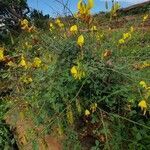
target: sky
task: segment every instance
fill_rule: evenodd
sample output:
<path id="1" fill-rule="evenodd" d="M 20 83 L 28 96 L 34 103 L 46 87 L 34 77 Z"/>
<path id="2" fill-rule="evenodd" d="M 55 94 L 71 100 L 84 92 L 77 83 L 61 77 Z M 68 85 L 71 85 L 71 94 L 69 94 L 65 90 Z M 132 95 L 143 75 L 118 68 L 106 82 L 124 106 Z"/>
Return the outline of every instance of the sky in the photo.
<path id="1" fill-rule="evenodd" d="M 53 17 L 58 17 L 56 16 L 64 15 L 64 11 L 65 13 L 66 11 L 65 12 L 63 6 L 63 5 L 56 1 L 60 1 L 60 2 L 64 1 L 66 3 L 68 1 L 69 1 L 67 6 L 73 13 L 77 11 L 77 6 L 78 0 L 27 0 L 27 2 L 30 8 L 33 9 L 31 8 L 39 10 L 43 12 L 43 14 L 48 14 Z M 106 0 L 99 0 L 95 0 L 95 5 L 93 9 L 92 10 L 93 13 L 97 13 L 101 11 L 106 11 L 105 6 L 105 2 Z M 133 4 L 140 3 L 145 1 L 149 1 L 147 0 L 116 0 L 120 2 L 121 6 L 121 7 L 125 7 L 129 6 Z M 111 0 L 107 0 L 108 2 L 109 6 L 110 9 L 111 6 Z"/>

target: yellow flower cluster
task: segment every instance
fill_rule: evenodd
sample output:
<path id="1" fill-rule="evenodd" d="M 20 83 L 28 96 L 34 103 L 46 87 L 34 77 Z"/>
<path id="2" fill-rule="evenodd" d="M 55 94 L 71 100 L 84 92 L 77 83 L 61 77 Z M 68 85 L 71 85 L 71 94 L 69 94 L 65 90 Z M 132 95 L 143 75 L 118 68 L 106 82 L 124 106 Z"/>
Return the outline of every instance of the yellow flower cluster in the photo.
<path id="1" fill-rule="evenodd" d="M 145 112 L 143 113 L 145 116 L 147 109 L 147 104 L 145 100 L 141 100 L 138 105 L 141 109 L 143 111 Z"/>
<path id="2" fill-rule="evenodd" d="M 94 4 L 94 0 L 88 0 L 88 3 L 86 4 L 82 1 L 84 0 L 79 0 L 78 4 L 78 8 L 79 14 L 83 15 L 87 15 L 90 14 L 90 10 L 93 8 Z"/>
<path id="3" fill-rule="evenodd" d="M 79 99 L 76 99 L 76 107 L 79 114 L 81 114 L 82 108 L 81 110 L 81 105 Z"/>
<path id="4" fill-rule="evenodd" d="M 97 40 L 99 41 L 103 39 L 104 38 L 104 34 L 97 34 L 96 37 Z"/>
<path id="5" fill-rule="evenodd" d="M 60 136 L 63 136 L 63 129 L 61 124 L 58 120 L 58 126 L 57 131 Z"/>
<path id="6" fill-rule="evenodd" d="M 74 34 L 76 34 L 78 31 L 78 29 L 77 25 L 74 25 L 70 27 L 70 32 Z"/>
<path id="7" fill-rule="evenodd" d="M 27 19 L 25 19 L 21 21 L 21 28 L 24 30 L 28 29 L 29 25 L 29 23 Z"/>
<path id="8" fill-rule="evenodd" d="M 125 33 L 124 32 L 123 37 L 124 40 L 132 38 L 131 37 L 131 33 Z"/>
<path id="9" fill-rule="evenodd" d="M 17 67 L 17 66 L 14 62 L 10 61 L 6 64 L 10 67 Z"/>
<path id="10" fill-rule="evenodd" d="M 29 32 L 34 32 L 35 30 L 35 26 L 31 25 L 33 26 L 29 26 L 29 23 L 27 19 L 23 19 L 25 20 L 21 20 L 21 29 L 26 31 Z"/>
<path id="11" fill-rule="evenodd" d="M 87 108 L 85 111 L 85 116 L 89 116 L 90 114 L 90 112 Z"/>
<path id="12" fill-rule="evenodd" d="M 33 81 L 31 77 L 22 76 L 20 79 L 20 81 L 21 81 L 26 84 L 29 84 Z"/>
<path id="13" fill-rule="evenodd" d="M 50 22 L 49 25 L 49 30 L 52 32 L 55 28 L 53 24 L 53 23 Z"/>
<path id="14" fill-rule="evenodd" d="M 150 90 L 150 88 L 146 83 L 145 81 L 140 81 L 140 83 L 139 83 L 141 86 L 147 90 Z"/>
<path id="15" fill-rule="evenodd" d="M 118 41 L 119 45 L 122 45 L 123 44 L 130 39 L 131 39 L 132 35 L 132 32 L 135 30 L 133 29 L 135 28 L 131 27 L 129 32 L 125 33 L 124 32 L 122 38 Z"/>
<path id="16" fill-rule="evenodd" d="M 21 56 L 21 60 L 19 64 L 20 67 L 24 67 L 26 70 L 28 67 L 27 63 L 23 55 Z"/>
<path id="17" fill-rule="evenodd" d="M 57 18 L 54 23 L 50 22 L 49 23 L 49 31 L 51 31 L 51 32 L 55 30 L 56 29 L 55 25 L 60 28 L 63 28 L 64 26 L 64 25 L 59 18 Z"/>
<path id="18" fill-rule="evenodd" d="M 80 35 L 77 40 L 77 46 L 78 44 L 81 48 L 83 46 L 84 42 L 84 36 L 82 35 Z"/>
<path id="19" fill-rule="evenodd" d="M 40 59 L 41 58 L 35 57 L 32 65 L 34 65 L 32 66 L 36 68 L 40 67 L 40 66 L 42 62 Z"/>
<path id="20" fill-rule="evenodd" d="M 91 27 L 90 31 L 93 31 L 91 32 L 97 31 L 97 27 L 95 25 Z"/>
<path id="21" fill-rule="evenodd" d="M 147 20 L 149 16 L 147 13 L 143 18 L 143 22 L 147 21 Z"/>
<path id="22" fill-rule="evenodd" d="M 0 47 L 0 61 L 4 61 L 5 60 L 4 53 L 4 47 Z"/>
<path id="23" fill-rule="evenodd" d="M 144 61 L 143 64 L 140 65 L 141 70 L 142 69 L 150 67 L 150 62 L 146 61 Z"/>
<path id="24" fill-rule="evenodd" d="M 22 54 L 21 59 L 21 60 L 19 64 L 19 67 L 22 67 L 26 69 L 32 67 L 39 68 L 42 62 L 40 59 L 41 58 L 36 57 L 34 58 L 33 63 L 27 62 Z"/>
<path id="25" fill-rule="evenodd" d="M 73 125 L 74 121 L 73 113 L 70 103 L 67 107 L 67 115 L 68 123 L 71 125 Z"/>
<path id="26" fill-rule="evenodd" d="M 30 44 L 28 43 L 30 42 L 25 42 L 25 43 L 23 47 L 25 49 L 32 49 L 32 45 Z"/>
<path id="27" fill-rule="evenodd" d="M 145 115 L 147 110 L 149 106 L 148 101 L 149 96 L 150 98 L 150 88 L 146 83 L 145 81 L 142 81 L 139 83 L 142 88 L 144 88 L 145 96 L 144 94 L 144 99 L 141 100 L 138 105 L 141 109 L 141 110 L 145 112 L 143 114 Z"/>
<path id="28" fill-rule="evenodd" d="M 120 4 L 117 2 L 115 2 L 111 9 L 110 13 L 111 15 L 111 17 L 116 17 L 117 16 L 117 12 L 120 8 Z"/>
<path id="29" fill-rule="evenodd" d="M 90 109 L 92 112 L 93 113 L 96 111 L 97 107 L 97 103 L 94 103 L 90 105 Z"/>
<path id="30" fill-rule="evenodd" d="M 71 73 L 74 78 L 78 80 L 80 80 L 85 77 L 85 72 L 78 66 L 73 66 L 71 69 Z"/>
<path id="31" fill-rule="evenodd" d="M 96 109 L 97 109 L 97 103 L 93 103 L 90 105 L 90 111 L 88 109 L 85 110 L 85 116 L 87 116 L 88 117 L 92 113 L 96 112 Z M 90 112 L 90 111 L 92 111 Z"/>
<path id="32" fill-rule="evenodd" d="M 59 20 L 61 19 L 56 19 L 55 22 L 55 24 L 59 26 L 61 28 L 65 27 L 64 26 L 64 24 Z"/>
<path id="33" fill-rule="evenodd" d="M 87 22 L 89 22 L 91 18 L 91 9 L 93 8 L 94 4 L 94 0 L 88 0 L 88 3 L 86 4 L 82 1 L 84 0 L 79 0 L 77 7 L 78 9 L 77 17 Z"/>

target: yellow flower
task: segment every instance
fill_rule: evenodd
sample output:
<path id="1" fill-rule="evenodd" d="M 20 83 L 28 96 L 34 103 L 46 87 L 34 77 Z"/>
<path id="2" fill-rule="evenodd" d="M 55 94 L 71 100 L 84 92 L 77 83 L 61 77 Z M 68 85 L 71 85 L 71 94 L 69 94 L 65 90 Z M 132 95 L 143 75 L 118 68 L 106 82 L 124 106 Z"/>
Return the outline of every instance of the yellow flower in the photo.
<path id="1" fill-rule="evenodd" d="M 57 18 L 55 22 L 60 28 L 64 27 L 64 24 L 58 19 Z"/>
<path id="2" fill-rule="evenodd" d="M 149 17 L 147 13 L 143 18 L 143 22 L 145 22 L 148 18 Z"/>
<path id="3" fill-rule="evenodd" d="M 57 25 L 61 28 L 65 27 L 64 26 L 64 25 L 65 24 L 61 23 Z"/>
<path id="4" fill-rule="evenodd" d="M 82 1 L 83 0 L 79 0 L 77 7 L 80 13 L 83 13 L 85 8 L 83 7 L 85 7 Z"/>
<path id="5" fill-rule="evenodd" d="M 10 61 L 6 64 L 10 67 L 15 67 L 15 63 L 14 63 L 11 61 Z"/>
<path id="6" fill-rule="evenodd" d="M 150 63 L 148 61 L 144 61 L 142 65 L 141 64 L 141 69 L 145 68 L 150 67 Z"/>
<path id="7" fill-rule="evenodd" d="M 20 79 L 22 81 L 24 82 L 22 83 L 29 84 L 33 81 L 31 77 L 22 76 Z"/>
<path id="8" fill-rule="evenodd" d="M 33 81 L 31 77 L 29 77 L 28 80 L 29 84 L 30 83 Z"/>
<path id="9" fill-rule="evenodd" d="M 74 123 L 74 119 L 72 109 L 70 103 L 67 107 L 67 117 L 68 123 L 72 125 Z"/>
<path id="10" fill-rule="evenodd" d="M 94 7 L 94 0 L 88 0 L 87 8 L 90 9 Z"/>
<path id="11" fill-rule="evenodd" d="M 84 39 L 83 35 L 81 35 L 78 37 L 77 44 L 81 47 L 82 47 L 84 43 Z"/>
<path id="12" fill-rule="evenodd" d="M 115 2 L 112 7 L 111 12 L 110 10 L 111 16 L 112 17 L 116 17 L 117 16 L 117 12 L 120 8 L 120 4 L 117 2 Z"/>
<path id="13" fill-rule="evenodd" d="M 84 0 L 79 0 L 77 7 L 78 9 L 78 17 L 85 20 L 85 21 L 89 21 L 90 11 L 94 5 L 94 0 L 88 0 L 88 3 L 86 4 L 82 1 Z"/>
<path id="14" fill-rule="evenodd" d="M 25 42 L 25 48 L 30 49 L 32 48 L 32 44 L 31 46 L 28 42 Z"/>
<path id="15" fill-rule="evenodd" d="M 35 57 L 32 65 L 34 65 L 32 66 L 37 68 L 40 67 L 41 63 L 41 62 L 40 58 L 36 57 Z"/>
<path id="16" fill-rule="evenodd" d="M 147 83 L 146 85 L 145 81 L 140 81 L 140 83 L 139 83 L 143 88 L 147 89 Z"/>
<path id="17" fill-rule="evenodd" d="M 24 26 L 24 25 L 28 25 L 28 23 L 29 23 L 27 19 L 25 19 L 21 21 L 21 25 Z"/>
<path id="18" fill-rule="evenodd" d="M 20 60 L 19 66 L 24 67 L 26 70 L 27 68 L 27 64 L 23 55 L 21 57 L 21 62 Z"/>
<path id="19" fill-rule="evenodd" d="M 62 136 L 63 134 L 63 129 L 61 124 L 60 123 L 59 121 L 58 123 L 58 129 L 57 130 L 59 135 Z"/>
<path id="20" fill-rule="evenodd" d="M 132 33 L 134 30 L 133 26 L 130 27 L 130 32 Z"/>
<path id="21" fill-rule="evenodd" d="M 4 61 L 5 60 L 4 53 L 4 48 L 2 47 L 0 47 L 0 61 Z"/>
<path id="22" fill-rule="evenodd" d="M 81 105 L 79 99 L 76 99 L 76 107 L 79 114 L 81 114 L 82 108 L 81 110 Z"/>
<path id="23" fill-rule="evenodd" d="M 74 78 L 77 79 L 78 77 L 78 73 L 77 66 L 73 66 L 71 69 L 71 73 Z"/>
<path id="24" fill-rule="evenodd" d="M 53 23 L 50 23 L 49 25 L 49 29 L 50 31 L 54 30 L 54 26 Z"/>
<path id="25" fill-rule="evenodd" d="M 71 74 L 77 74 L 77 67 L 75 66 L 74 65 L 71 69 Z"/>
<path id="26" fill-rule="evenodd" d="M 76 79 L 79 79 L 80 81 L 80 79 L 85 77 L 85 72 L 80 69 L 78 68 L 80 67 L 74 66 L 71 68 L 71 72 L 72 76 Z"/>
<path id="27" fill-rule="evenodd" d="M 141 100 L 138 105 L 141 109 L 143 112 L 144 110 L 144 116 L 146 114 L 147 106 L 147 104 L 145 100 Z"/>
<path id="28" fill-rule="evenodd" d="M 25 19 L 21 21 L 21 29 L 26 30 L 30 29 L 29 28 L 29 23 L 27 19 Z"/>
<path id="29" fill-rule="evenodd" d="M 50 23 L 49 25 L 52 29 L 54 27 L 53 24 L 54 23 Z"/>
<path id="30" fill-rule="evenodd" d="M 124 39 L 120 39 L 119 42 L 119 44 L 124 44 L 125 43 Z"/>
<path id="31" fill-rule="evenodd" d="M 150 96 L 150 87 L 147 87 L 146 91 L 147 90 L 145 94 L 145 99 L 148 99 Z"/>
<path id="32" fill-rule="evenodd" d="M 34 25 L 33 24 L 30 28 L 29 25 L 29 23 L 27 19 L 23 19 L 25 20 L 21 20 L 21 29 L 26 31 L 30 33 L 31 32 L 37 31 L 36 30 L 36 29 Z"/>
<path id="33" fill-rule="evenodd" d="M 60 24 L 61 23 L 60 19 L 56 19 L 55 23 L 58 24 Z"/>
<path id="34" fill-rule="evenodd" d="M 131 38 L 131 34 L 129 33 L 124 33 L 123 36 L 124 41 L 125 40 L 129 38 Z"/>
<path id="35" fill-rule="evenodd" d="M 93 31 L 97 31 L 97 27 L 96 26 L 92 26 L 90 30 Z"/>
<path id="36" fill-rule="evenodd" d="M 89 116 L 90 115 L 90 111 L 86 109 L 85 112 L 85 116 Z"/>
<path id="37" fill-rule="evenodd" d="M 92 105 L 91 103 L 90 109 L 92 112 L 92 113 L 96 111 L 97 105 L 97 103 L 93 103 Z"/>
<path id="38" fill-rule="evenodd" d="M 104 38 L 104 34 L 100 34 L 98 35 L 97 33 L 96 38 L 98 40 L 100 40 Z"/>
<path id="39" fill-rule="evenodd" d="M 80 79 L 85 77 L 85 72 L 81 70 L 79 70 L 77 76 L 76 74 L 76 79 L 82 80 Z"/>
<path id="40" fill-rule="evenodd" d="M 75 33 L 77 33 L 78 29 L 77 25 L 73 25 L 72 27 L 71 25 L 70 32 Z"/>

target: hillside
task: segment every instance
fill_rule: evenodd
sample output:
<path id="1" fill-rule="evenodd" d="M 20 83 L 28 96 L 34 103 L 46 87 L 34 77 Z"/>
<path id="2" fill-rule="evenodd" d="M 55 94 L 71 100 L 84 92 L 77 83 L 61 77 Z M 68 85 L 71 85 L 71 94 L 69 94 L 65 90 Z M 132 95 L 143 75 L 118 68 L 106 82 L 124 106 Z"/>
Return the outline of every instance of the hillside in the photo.
<path id="1" fill-rule="evenodd" d="M 120 9 L 119 12 L 127 15 L 128 14 L 132 14 L 130 13 L 134 14 L 143 13 L 147 11 L 150 11 L 150 1 L 148 0 L 148 1 L 141 3 L 139 3 L 134 5 L 128 6 L 130 7 Z"/>
<path id="2" fill-rule="evenodd" d="M 118 5 L 115 5 L 114 10 L 107 14 L 99 14 L 92 16 L 90 11 L 94 4 L 89 3 L 82 8 L 83 4 L 78 3 L 78 14 L 73 18 L 69 17 L 52 19 L 48 20 L 33 20 L 29 18 L 21 20 L 19 25 L 21 29 L 20 34 L 13 34 L 5 41 L 3 40 L 0 50 L 1 84 L 0 83 L 1 99 L 0 106 L 1 110 L 0 117 L 0 149 L 21 149 L 30 150 L 34 149 L 45 150 L 96 150 L 102 149 L 111 150 L 109 149 L 118 150 L 149 149 L 150 145 L 150 80 L 149 76 L 150 72 L 150 18 L 149 11 L 137 13 L 130 13 L 126 15 L 121 15 L 118 10 Z M 122 11 L 128 11 L 128 8 Z"/>

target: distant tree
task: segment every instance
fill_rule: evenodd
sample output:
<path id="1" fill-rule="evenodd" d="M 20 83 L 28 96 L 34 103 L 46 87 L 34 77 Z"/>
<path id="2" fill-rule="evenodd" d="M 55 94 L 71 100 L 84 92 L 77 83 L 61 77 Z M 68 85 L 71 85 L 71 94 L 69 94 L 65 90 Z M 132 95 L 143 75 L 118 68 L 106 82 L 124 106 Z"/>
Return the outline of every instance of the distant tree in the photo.
<path id="1" fill-rule="evenodd" d="M 3 22 L 5 24 L 16 26 L 19 22 L 19 20 L 23 18 L 30 11 L 27 4 L 27 0 L 0 0 L 0 18 L 1 22 Z"/>
<path id="2" fill-rule="evenodd" d="M 20 20 L 26 16 L 29 12 L 30 11 L 27 4 L 27 0 L 0 0 L 0 43 L 1 41 L 3 42 L 9 39 L 10 39 L 10 32 L 12 35 L 12 33 L 18 34 L 21 32 L 17 32 L 15 31 L 20 31 Z"/>
<path id="3" fill-rule="evenodd" d="M 35 9 L 32 11 L 31 11 L 30 15 L 31 19 L 49 19 L 50 16 L 47 14 L 48 15 L 43 15 L 43 12 L 41 11 L 39 11 Z"/>
<path id="4" fill-rule="evenodd" d="M 0 15 L 10 16 L 13 17 L 20 18 L 20 19 L 26 15 L 28 12 L 29 14 L 29 9 L 27 4 L 27 0 L 7 0 L 3 1 L 5 0 L 0 0 Z"/>
<path id="5" fill-rule="evenodd" d="M 43 29 L 48 29 L 48 24 L 50 17 L 47 13 L 47 15 L 43 15 L 43 12 L 41 11 L 39 11 L 35 9 L 31 11 L 30 16 L 31 19 L 34 23 L 36 27 Z"/>

